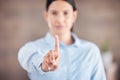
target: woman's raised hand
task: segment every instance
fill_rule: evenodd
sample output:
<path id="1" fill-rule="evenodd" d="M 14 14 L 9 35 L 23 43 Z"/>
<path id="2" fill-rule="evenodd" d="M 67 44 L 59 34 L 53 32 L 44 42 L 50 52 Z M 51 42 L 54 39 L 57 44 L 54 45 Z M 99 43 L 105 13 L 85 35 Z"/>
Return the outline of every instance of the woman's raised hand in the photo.
<path id="1" fill-rule="evenodd" d="M 55 37 L 55 50 L 51 50 L 45 55 L 42 63 L 41 68 L 44 72 L 53 71 L 57 69 L 59 65 L 60 52 L 59 49 L 60 51 L 59 46 L 59 39 L 57 35 Z"/>

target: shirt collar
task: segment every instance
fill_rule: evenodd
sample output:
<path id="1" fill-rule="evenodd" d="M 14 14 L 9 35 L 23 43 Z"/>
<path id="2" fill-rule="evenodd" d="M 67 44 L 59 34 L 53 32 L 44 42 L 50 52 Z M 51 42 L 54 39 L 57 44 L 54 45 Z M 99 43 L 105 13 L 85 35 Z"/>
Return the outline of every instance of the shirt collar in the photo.
<path id="1" fill-rule="evenodd" d="M 78 37 L 72 32 L 71 33 L 71 34 L 73 38 L 75 41 L 72 45 L 67 45 L 63 43 L 60 41 L 60 45 L 65 46 L 76 46 L 76 47 L 80 46 L 80 41 Z M 50 45 L 54 45 L 55 44 L 55 40 L 53 36 L 48 32 L 45 37 L 45 39 Z"/>

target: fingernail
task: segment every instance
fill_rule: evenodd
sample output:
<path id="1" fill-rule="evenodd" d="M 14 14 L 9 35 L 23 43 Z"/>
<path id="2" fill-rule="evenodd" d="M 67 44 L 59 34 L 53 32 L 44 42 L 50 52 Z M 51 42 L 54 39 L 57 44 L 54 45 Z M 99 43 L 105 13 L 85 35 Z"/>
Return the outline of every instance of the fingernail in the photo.
<path id="1" fill-rule="evenodd" d="M 53 61 L 53 65 L 56 65 L 56 61 L 54 59 Z"/>
<path id="2" fill-rule="evenodd" d="M 52 70 L 50 69 L 52 68 L 48 67 L 48 71 Z"/>

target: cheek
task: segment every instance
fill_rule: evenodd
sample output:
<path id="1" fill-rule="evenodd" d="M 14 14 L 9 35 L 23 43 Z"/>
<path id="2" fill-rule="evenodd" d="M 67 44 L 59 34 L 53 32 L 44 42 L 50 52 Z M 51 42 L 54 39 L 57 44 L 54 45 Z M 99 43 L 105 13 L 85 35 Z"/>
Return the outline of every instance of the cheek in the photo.
<path id="1" fill-rule="evenodd" d="M 71 18 L 67 20 L 67 25 L 70 29 L 73 25 L 73 19 Z"/>
<path id="2" fill-rule="evenodd" d="M 52 18 L 48 18 L 48 27 L 50 27 L 51 28 L 53 24 L 53 22 Z"/>

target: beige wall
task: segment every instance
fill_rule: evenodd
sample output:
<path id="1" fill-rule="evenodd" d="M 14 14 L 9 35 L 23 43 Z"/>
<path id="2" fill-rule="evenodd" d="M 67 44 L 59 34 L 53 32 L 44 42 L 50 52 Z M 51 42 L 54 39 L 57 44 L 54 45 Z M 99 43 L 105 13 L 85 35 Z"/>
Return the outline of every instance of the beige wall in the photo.
<path id="1" fill-rule="evenodd" d="M 46 23 L 43 18 L 42 13 L 44 9 L 45 0 L 0 0 L 0 64 L 0 80 L 28 80 L 26 74 L 26 73 L 20 66 L 17 60 L 17 53 L 19 49 L 22 45 L 28 41 L 37 39 L 45 35 L 45 34 L 48 30 L 47 24 Z M 110 50 L 114 52 L 112 53 L 119 54 L 120 54 L 120 28 L 120 1 L 118 0 L 76 0 L 77 5 L 79 14 L 76 22 L 74 26 L 74 30 L 75 32 L 80 38 L 85 39 L 91 41 L 95 43 L 101 48 L 102 44 L 107 40 L 111 41 L 110 42 Z"/>

